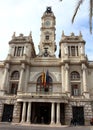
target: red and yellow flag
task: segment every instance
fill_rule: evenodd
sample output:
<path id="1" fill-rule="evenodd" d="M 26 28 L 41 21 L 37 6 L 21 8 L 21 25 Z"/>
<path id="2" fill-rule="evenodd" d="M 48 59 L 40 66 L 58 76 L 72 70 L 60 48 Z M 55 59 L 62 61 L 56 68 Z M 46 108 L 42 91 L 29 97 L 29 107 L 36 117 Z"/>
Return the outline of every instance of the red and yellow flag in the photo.
<path id="1" fill-rule="evenodd" d="M 44 71 L 43 73 L 42 71 L 42 85 L 44 83 L 45 75 Z"/>
<path id="2" fill-rule="evenodd" d="M 45 88 L 46 85 L 46 76 L 45 72 L 42 72 L 42 83 Z"/>

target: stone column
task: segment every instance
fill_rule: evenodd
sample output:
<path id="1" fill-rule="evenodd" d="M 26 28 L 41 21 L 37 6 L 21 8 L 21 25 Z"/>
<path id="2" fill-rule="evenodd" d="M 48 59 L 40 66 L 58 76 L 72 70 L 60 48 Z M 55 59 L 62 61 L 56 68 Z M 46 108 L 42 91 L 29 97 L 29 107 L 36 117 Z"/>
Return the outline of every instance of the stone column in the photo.
<path id="1" fill-rule="evenodd" d="M 64 75 L 64 66 L 61 66 L 61 77 L 62 77 L 61 81 L 62 85 L 61 83 L 62 88 L 60 89 L 62 89 L 62 93 L 66 92 L 65 91 L 65 83 L 64 78 L 65 80 Z"/>
<path id="2" fill-rule="evenodd" d="M 87 68 L 84 63 L 83 65 L 82 63 L 83 76 L 83 93 L 86 98 L 89 98 L 89 94 L 87 86 L 87 73 L 86 72 Z"/>
<path id="3" fill-rule="evenodd" d="M 14 46 L 12 46 L 11 55 L 14 56 L 14 52 L 15 50 Z"/>
<path id="4" fill-rule="evenodd" d="M 25 122 L 26 114 L 26 102 L 23 102 L 23 106 L 22 113 L 22 120 L 21 121 L 22 123 Z"/>
<path id="5" fill-rule="evenodd" d="M 27 51 L 27 47 L 25 45 L 24 47 L 24 55 L 26 55 Z"/>
<path id="6" fill-rule="evenodd" d="M 22 91 L 22 86 L 23 78 L 24 74 L 25 64 L 22 64 L 22 68 L 21 69 L 19 82 L 18 88 L 18 92 Z"/>
<path id="7" fill-rule="evenodd" d="M 77 46 L 75 46 L 75 56 L 77 56 Z"/>
<path id="8" fill-rule="evenodd" d="M 58 122 L 56 122 L 59 126 L 60 124 L 60 103 L 57 103 L 57 113 L 56 117 L 57 117 L 56 121 Z"/>
<path id="9" fill-rule="evenodd" d="M 14 51 L 16 57 L 17 55 L 17 53 L 18 47 L 15 46 Z"/>
<path id="10" fill-rule="evenodd" d="M 68 74 L 69 67 L 67 63 L 65 65 L 65 92 L 69 92 L 69 72 Z"/>
<path id="11" fill-rule="evenodd" d="M 71 45 L 70 47 L 70 56 L 72 56 Z"/>
<path id="12" fill-rule="evenodd" d="M 28 123 L 32 122 L 30 121 L 31 117 L 31 102 L 28 103 L 28 104 L 27 117 L 27 123 Z"/>
<path id="13" fill-rule="evenodd" d="M 1 89 L 2 93 L 5 93 L 5 89 L 7 81 L 8 70 L 9 68 L 9 64 L 7 63 L 5 67 L 3 79 Z"/>
<path id="14" fill-rule="evenodd" d="M 55 124 L 55 103 L 52 103 L 51 110 L 51 124 Z"/>
<path id="15" fill-rule="evenodd" d="M 64 56 L 65 60 L 68 60 L 68 47 L 66 43 L 65 42 L 64 51 Z"/>
<path id="16" fill-rule="evenodd" d="M 87 87 L 86 74 L 86 69 L 87 69 L 85 65 L 86 64 L 82 64 L 83 76 L 83 88 L 84 92 L 87 92 Z"/>

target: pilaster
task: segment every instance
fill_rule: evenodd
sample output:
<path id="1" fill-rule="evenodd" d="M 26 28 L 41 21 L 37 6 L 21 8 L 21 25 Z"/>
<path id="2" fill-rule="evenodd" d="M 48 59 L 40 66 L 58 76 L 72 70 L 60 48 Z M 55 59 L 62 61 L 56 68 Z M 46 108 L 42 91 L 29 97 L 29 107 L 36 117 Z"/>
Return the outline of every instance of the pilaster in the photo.
<path id="1" fill-rule="evenodd" d="M 0 92 L 1 90 L 1 94 L 4 94 L 5 92 L 6 85 L 8 81 L 7 80 L 8 72 L 9 68 L 9 64 L 7 63 L 5 66 L 4 74 L 2 84 Z"/>
<path id="2" fill-rule="evenodd" d="M 68 97 L 70 93 L 69 90 L 69 66 L 66 62 L 65 67 L 65 91 L 68 95 Z"/>
<path id="3" fill-rule="evenodd" d="M 25 68 L 25 64 L 23 63 L 21 67 L 20 77 L 19 81 L 18 92 L 18 93 L 22 91 L 22 84 L 24 73 Z"/>
<path id="4" fill-rule="evenodd" d="M 66 92 L 65 91 L 65 87 L 64 74 L 64 66 L 61 66 L 61 77 L 62 77 L 61 81 L 62 85 L 61 84 L 62 89 L 62 93 Z"/>
<path id="5" fill-rule="evenodd" d="M 83 93 L 86 98 L 89 98 L 89 94 L 87 86 L 87 72 L 86 74 L 87 68 L 85 64 L 82 64 L 82 68 L 83 74 L 82 73 L 83 77 Z"/>

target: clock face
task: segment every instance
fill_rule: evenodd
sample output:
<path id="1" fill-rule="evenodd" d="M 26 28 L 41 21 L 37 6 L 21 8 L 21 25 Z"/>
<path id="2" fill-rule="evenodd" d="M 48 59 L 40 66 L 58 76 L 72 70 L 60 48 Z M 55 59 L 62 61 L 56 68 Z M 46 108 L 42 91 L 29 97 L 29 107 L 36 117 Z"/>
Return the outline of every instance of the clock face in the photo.
<path id="1" fill-rule="evenodd" d="M 50 21 L 48 19 L 46 22 L 45 20 L 45 25 L 48 26 L 50 26 Z"/>

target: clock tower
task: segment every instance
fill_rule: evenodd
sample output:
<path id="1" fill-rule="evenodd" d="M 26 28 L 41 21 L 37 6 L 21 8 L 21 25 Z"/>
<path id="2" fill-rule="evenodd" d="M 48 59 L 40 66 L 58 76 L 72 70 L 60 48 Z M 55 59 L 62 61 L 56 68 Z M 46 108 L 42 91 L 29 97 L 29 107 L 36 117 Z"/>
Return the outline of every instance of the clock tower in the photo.
<path id="1" fill-rule="evenodd" d="M 55 17 L 52 11 L 51 7 L 47 7 L 46 10 L 43 15 L 41 19 L 42 21 L 41 27 L 41 31 L 40 42 L 38 48 L 39 46 L 39 52 L 38 56 L 41 57 L 54 57 L 55 55 L 56 48 L 55 39 Z"/>

